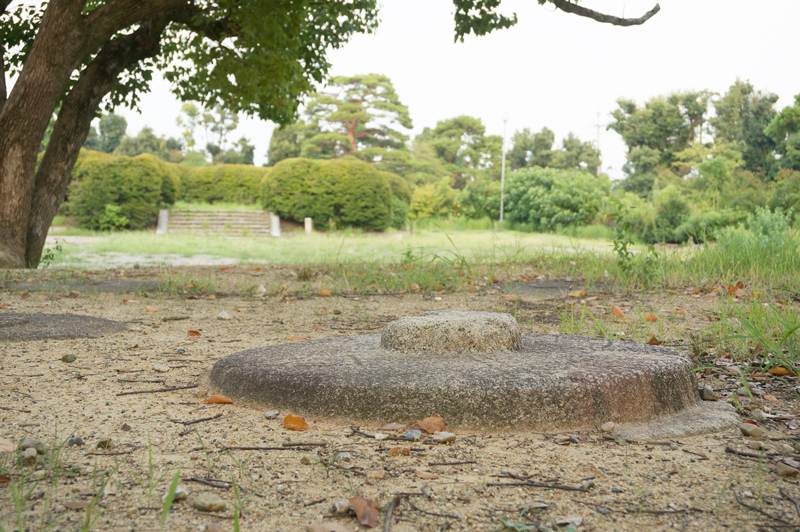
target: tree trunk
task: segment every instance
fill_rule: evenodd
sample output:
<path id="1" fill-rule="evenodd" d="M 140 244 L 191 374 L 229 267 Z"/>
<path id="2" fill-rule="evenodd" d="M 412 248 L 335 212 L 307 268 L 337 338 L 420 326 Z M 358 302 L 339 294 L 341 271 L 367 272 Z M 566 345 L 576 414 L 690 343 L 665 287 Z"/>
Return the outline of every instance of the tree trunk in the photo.
<path id="1" fill-rule="evenodd" d="M 46 151 L 36 175 L 30 214 L 27 230 L 26 265 L 33 267 L 39 263 L 49 228 L 58 208 L 64 200 L 71 177 L 71 173 L 87 135 L 96 110 L 104 97 L 112 88 L 118 77 L 124 70 L 146 58 L 156 55 L 159 51 L 160 36 L 165 26 L 163 19 L 161 25 L 155 27 L 147 22 L 133 33 L 119 38 L 108 44 L 94 59 L 83 72 L 63 102 Z"/>
<path id="2" fill-rule="evenodd" d="M 74 56 L 82 41 L 80 31 L 82 1 L 77 0 L 51 2 L 46 10 L 38 33 L 24 67 L 0 114 L 0 213 L 0 267 L 10 267 L 21 268 L 26 266 L 27 230 L 33 196 L 35 167 L 39 146 L 52 114 L 69 80 L 70 74 L 74 68 Z"/>

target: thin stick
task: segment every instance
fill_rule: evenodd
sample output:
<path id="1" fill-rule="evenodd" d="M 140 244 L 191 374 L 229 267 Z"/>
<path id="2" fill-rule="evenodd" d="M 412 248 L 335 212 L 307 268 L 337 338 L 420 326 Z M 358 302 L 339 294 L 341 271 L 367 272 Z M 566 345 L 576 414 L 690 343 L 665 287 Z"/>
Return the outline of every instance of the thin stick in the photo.
<path id="1" fill-rule="evenodd" d="M 202 478 L 192 477 L 190 478 L 185 478 L 182 480 L 196 482 L 207 485 L 212 487 L 224 489 L 228 489 L 233 486 L 231 482 L 214 479 L 204 479 Z"/>
<path id="2" fill-rule="evenodd" d="M 459 465 L 474 464 L 478 463 L 474 460 L 466 460 L 468 461 L 445 462 L 429 462 L 428 466 L 452 466 Z"/>
<path id="3" fill-rule="evenodd" d="M 164 379 L 150 380 L 145 380 L 123 379 L 118 379 L 118 382 L 133 383 L 162 383 L 162 385 L 165 381 Z"/>
<path id="4" fill-rule="evenodd" d="M 390 532 L 392 514 L 395 508 L 404 497 L 400 495 L 396 495 L 392 500 L 388 506 L 386 512 L 384 523 L 383 532 Z"/>
<path id="5" fill-rule="evenodd" d="M 327 500 L 326 498 L 321 498 L 304 504 L 304 507 L 307 507 L 315 505 L 323 502 Z"/>
<path id="6" fill-rule="evenodd" d="M 757 512 L 769 518 L 777 521 L 782 523 L 786 525 L 792 524 L 785 520 L 778 517 L 772 515 L 754 506 L 749 505 L 743 502 L 739 499 L 738 494 L 734 491 L 733 493 L 736 500 L 740 505 L 744 507 Z"/>
<path id="7" fill-rule="evenodd" d="M 509 487 L 520 486 L 526 486 L 537 487 L 541 488 L 562 490 L 571 491 L 587 492 L 590 490 L 582 488 L 578 488 L 567 486 L 555 484 L 549 484 L 530 482 L 519 482 L 515 483 L 486 483 L 487 486 Z"/>
<path id="8" fill-rule="evenodd" d="M 31 411 L 22 409 L 17 409 L 9 407 L 6 407 L 0 406 L 0 409 L 10 411 L 14 411 L 26 413 L 31 413 Z"/>
<path id="9" fill-rule="evenodd" d="M 178 423 L 184 425 L 190 425 L 202 422 L 216 419 L 222 417 L 223 413 L 219 413 L 213 416 L 204 418 L 187 421 L 183 421 L 175 419 L 170 419 L 171 422 Z"/>
<path id="10" fill-rule="evenodd" d="M 740 456 L 759 459 L 764 458 L 769 458 L 777 456 L 783 456 L 779 453 L 766 453 L 760 454 L 747 452 L 743 451 L 739 451 L 729 446 L 726 446 L 725 450 L 727 453 L 734 454 Z"/>
<path id="11" fill-rule="evenodd" d="M 138 394 L 142 394 L 157 393 L 194 388 L 198 388 L 198 385 L 186 385 L 188 386 L 173 387 L 153 390 L 133 391 L 117 393 L 116 395 L 119 396 Z"/>
<path id="12" fill-rule="evenodd" d="M 323 447 L 329 444 L 326 442 L 285 442 L 280 445 L 283 447 L 293 447 L 306 446 L 304 447 L 311 446 L 316 446 Z"/>
<path id="13" fill-rule="evenodd" d="M 162 322 L 174 321 L 187 320 L 191 318 L 188 316 L 169 316 L 171 317 L 166 317 L 162 318 Z"/>
<path id="14" fill-rule="evenodd" d="M 795 506 L 798 515 L 800 515 L 800 506 L 797 501 L 785 493 L 782 488 L 779 488 L 779 493 L 785 498 L 792 502 Z"/>
<path id="15" fill-rule="evenodd" d="M 114 452 L 108 453 L 88 453 L 84 456 L 109 456 L 124 455 L 129 454 L 133 452 L 133 450 L 129 451 Z"/>
<path id="16" fill-rule="evenodd" d="M 461 521 L 461 518 L 458 516 L 442 513 L 430 512 L 420 508 L 415 505 L 408 499 L 405 501 L 415 510 L 424 514 L 439 517 L 452 518 Z"/>
<path id="17" fill-rule="evenodd" d="M 709 460 L 709 458 L 701 453 L 694 452 L 687 449 L 682 449 L 683 452 L 694 455 L 700 457 L 700 460 Z"/>

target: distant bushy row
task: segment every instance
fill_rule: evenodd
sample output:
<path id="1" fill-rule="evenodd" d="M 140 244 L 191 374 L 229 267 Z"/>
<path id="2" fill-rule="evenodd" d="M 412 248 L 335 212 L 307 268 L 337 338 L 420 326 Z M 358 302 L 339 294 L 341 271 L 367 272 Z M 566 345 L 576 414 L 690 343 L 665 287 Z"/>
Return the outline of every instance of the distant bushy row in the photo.
<path id="1" fill-rule="evenodd" d="M 405 223 L 412 191 L 404 180 L 397 175 L 376 170 L 373 166 L 356 159 L 343 159 L 323 161 L 292 159 L 281 162 L 274 169 L 244 165 L 221 165 L 194 167 L 168 163 L 150 154 L 144 154 L 134 157 L 119 157 L 100 152 L 83 150 L 73 170 L 73 177 L 62 212 L 73 217 L 81 227 L 97 230 L 124 229 L 141 229 L 155 225 L 159 209 L 172 205 L 176 202 L 260 204 L 285 219 L 302 222 L 305 217 L 312 217 L 316 227 L 323 229 L 349 226 L 381 231 L 390 226 L 402 227 Z"/>

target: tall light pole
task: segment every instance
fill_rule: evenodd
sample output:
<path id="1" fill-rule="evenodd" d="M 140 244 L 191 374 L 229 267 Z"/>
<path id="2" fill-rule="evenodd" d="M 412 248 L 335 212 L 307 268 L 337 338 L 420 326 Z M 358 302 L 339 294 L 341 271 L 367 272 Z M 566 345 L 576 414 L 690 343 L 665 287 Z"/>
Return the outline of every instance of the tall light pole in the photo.
<path id="1" fill-rule="evenodd" d="M 501 197 L 499 221 L 502 223 L 504 219 L 504 191 L 505 171 L 506 149 L 506 126 L 509 119 L 508 113 L 504 113 L 501 117 L 504 125 L 503 130 L 502 157 L 501 178 Z"/>

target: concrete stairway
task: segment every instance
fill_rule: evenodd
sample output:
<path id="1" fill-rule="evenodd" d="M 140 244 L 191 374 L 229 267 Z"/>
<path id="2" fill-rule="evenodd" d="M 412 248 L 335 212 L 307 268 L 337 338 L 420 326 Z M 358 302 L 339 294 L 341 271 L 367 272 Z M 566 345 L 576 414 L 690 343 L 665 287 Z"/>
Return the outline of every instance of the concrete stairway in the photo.
<path id="1" fill-rule="evenodd" d="M 186 232 L 223 234 L 231 236 L 270 236 L 270 216 L 268 212 L 260 211 L 221 211 L 181 210 L 175 209 L 169 212 L 165 229 L 169 233 Z"/>

